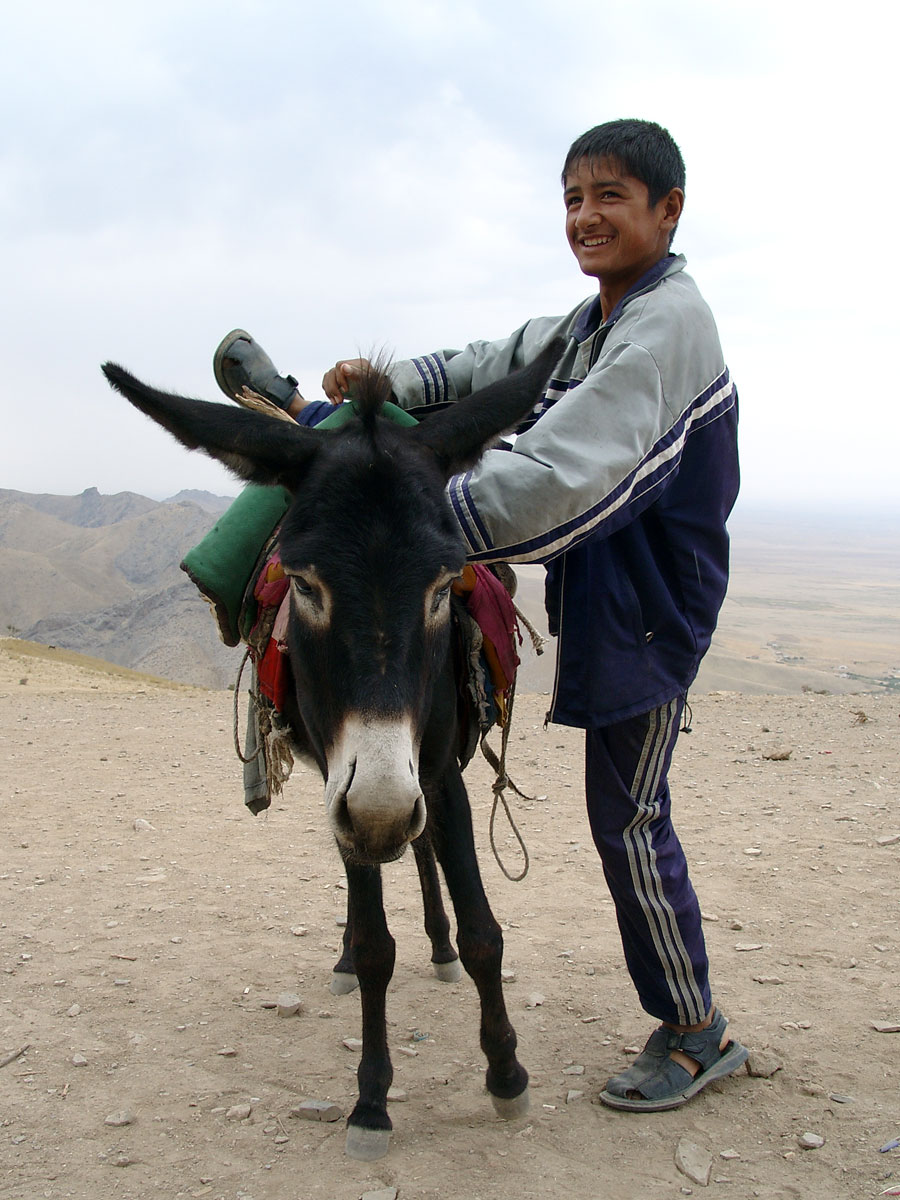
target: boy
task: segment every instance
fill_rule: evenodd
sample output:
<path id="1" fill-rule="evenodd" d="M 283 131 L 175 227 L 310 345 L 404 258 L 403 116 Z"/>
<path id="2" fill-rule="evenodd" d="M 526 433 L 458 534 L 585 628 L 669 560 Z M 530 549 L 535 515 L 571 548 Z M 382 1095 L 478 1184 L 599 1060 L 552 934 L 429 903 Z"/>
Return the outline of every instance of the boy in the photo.
<path id="1" fill-rule="evenodd" d="M 572 144 L 563 169 L 567 240 L 583 272 L 598 280 L 600 292 L 565 317 L 531 319 L 508 338 L 394 364 L 390 371 L 398 404 L 408 408 L 454 400 L 531 361 L 555 335 L 569 340 L 539 407 L 521 427 L 512 451 L 490 450 L 475 469 L 450 481 L 450 498 L 473 561 L 543 562 L 547 567 L 547 605 L 551 630 L 559 636 L 557 672 L 549 719 L 586 729 L 586 798 L 590 824 L 616 908 L 626 961 L 643 1008 L 661 1023 L 630 1068 L 610 1080 L 599 1098 L 612 1108 L 653 1112 L 682 1105 L 710 1082 L 734 1072 L 749 1054 L 726 1034 L 726 1019 L 712 1004 L 699 907 L 671 820 L 667 774 L 687 693 L 711 638 L 727 584 L 728 542 L 725 523 L 738 491 L 737 402 L 710 312 L 670 246 L 684 204 L 684 163 L 669 132 L 650 122 L 624 119 L 595 127 Z M 331 403 L 339 403 L 366 360 L 340 361 L 322 380 Z M 223 390 L 249 382 L 259 349 L 253 349 L 243 373 L 232 374 Z M 314 416 L 297 393 L 284 405 L 309 424 Z"/>

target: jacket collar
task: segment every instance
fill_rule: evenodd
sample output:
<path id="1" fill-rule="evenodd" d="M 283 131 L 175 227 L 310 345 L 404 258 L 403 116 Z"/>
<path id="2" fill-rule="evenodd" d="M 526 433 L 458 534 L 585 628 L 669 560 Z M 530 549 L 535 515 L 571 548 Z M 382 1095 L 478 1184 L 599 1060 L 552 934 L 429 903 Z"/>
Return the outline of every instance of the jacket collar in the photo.
<path id="1" fill-rule="evenodd" d="M 600 295 L 593 298 L 582 311 L 573 330 L 573 335 L 577 342 L 581 343 L 601 328 L 608 328 L 615 324 L 630 301 L 636 297 L 656 287 L 663 278 L 679 272 L 685 268 L 686 261 L 684 256 L 670 254 L 665 256 L 650 268 L 626 293 L 612 311 L 605 322 L 602 318 Z"/>

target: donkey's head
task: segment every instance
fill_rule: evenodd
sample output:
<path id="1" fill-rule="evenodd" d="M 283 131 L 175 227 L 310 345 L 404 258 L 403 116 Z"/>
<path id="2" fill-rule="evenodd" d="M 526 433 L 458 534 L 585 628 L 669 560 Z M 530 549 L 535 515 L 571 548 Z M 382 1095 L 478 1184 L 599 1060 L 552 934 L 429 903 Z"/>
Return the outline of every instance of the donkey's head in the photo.
<path id="1" fill-rule="evenodd" d="M 102 368 L 111 384 L 188 447 L 202 449 L 245 480 L 285 486 L 294 496 L 278 537 L 282 563 L 290 582 L 289 646 L 300 720 L 326 781 L 325 798 L 331 826 L 344 856 L 365 863 L 395 858 L 423 830 L 427 816 L 419 778 L 419 754 L 449 646 L 450 585 L 465 565 L 465 547 L 444 490 L 451 475 L 473 464 L 498 434 L 514 426 L 533 406 L 563 347 L 556 342 L 530 367 L 459 402 L 414 428 L 402 428 L 378 415 L 391 387 L 385 376 L 373 372 L 364 379 L 357 405 L 361 417 L 332 432 L 305 428 L 248 410 L 156 392 L 111 363 Z"/>

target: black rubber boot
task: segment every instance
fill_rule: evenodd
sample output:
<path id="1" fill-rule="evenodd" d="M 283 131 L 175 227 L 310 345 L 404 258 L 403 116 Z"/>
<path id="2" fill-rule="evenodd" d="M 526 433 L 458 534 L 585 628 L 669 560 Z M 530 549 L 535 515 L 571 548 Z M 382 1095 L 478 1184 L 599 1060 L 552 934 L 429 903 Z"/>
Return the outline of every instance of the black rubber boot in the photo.
<path id="1" fill-rule="evenodd" d="M 270 358 L 247 332 L 241 329 L 233 329 L 220 343 L 214 355 L 213 367 L 216 380 L 220 388 L 230 400 L 240 394 L 245 386 L 268 399 L 284 410 L 288 410 L 293 400 L 299 396 L 296 379 L 290 375 L 282 377 L 277 372 Z"/>

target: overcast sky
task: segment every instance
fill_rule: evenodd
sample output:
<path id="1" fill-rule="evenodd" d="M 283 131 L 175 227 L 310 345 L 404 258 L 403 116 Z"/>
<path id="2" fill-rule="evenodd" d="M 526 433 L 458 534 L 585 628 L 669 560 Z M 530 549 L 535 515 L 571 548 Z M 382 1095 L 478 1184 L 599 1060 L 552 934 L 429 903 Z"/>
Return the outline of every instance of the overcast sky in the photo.
<path id="1" fill-rule="evenodd" d="M 630 115 L 667 124 L 687 161 L 687 203 L 676 244 L 714 311 L 741 397 L 744 502 L 900 510 L 896 291 L 889 269 L 898 191 L 895 35 L 889 7 L 864 0 L 841 8 L 781 0 L 633 0 L 614 5 L 588 0 L 343 0 L 131 0 L 67 2 L 4 5 L 0 151 L 0 255 L 4 382 L 0 486 L 32 492 L 135 491 L 161 499 L 189 486 L 233 495 L 237 483 L 203 455 L 190 455 L 108 389 L 98 366 L 109 357 L 164 388 L 217 400 L 210 359 L 222 335 L 237 325 L 249 330 L 312 399 L 333 360 L 383 346 L 399 357 L 505 335 L 528 317 L 566 312 L 592 290 L 565 244 L 559 171 L 573 137 L 600 121 Z"/>

